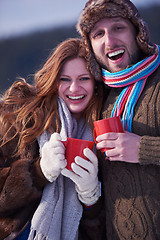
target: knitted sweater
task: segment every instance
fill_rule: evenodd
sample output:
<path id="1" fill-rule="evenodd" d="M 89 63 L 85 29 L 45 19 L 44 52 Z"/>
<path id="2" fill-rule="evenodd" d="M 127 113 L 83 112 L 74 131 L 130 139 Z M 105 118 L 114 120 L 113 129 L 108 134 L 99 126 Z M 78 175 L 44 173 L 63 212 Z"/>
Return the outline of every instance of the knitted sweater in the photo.
<path id="1" fill-rule="evenodd" d="M 96 239 L 95 236 L 99 234 L 100 238 L 98 239 L 117 240 L 130 240 L 128 239 L 137 240 L 156 240 L 160 239 L 160 158 L 160 79 L 160 66 L 148 79 L 144 89 L 136 105 L 133 119 L 132 132 L 138 135 L 142 136 L 139 147 L 139 160 L 140 164 L 135 164 L 120 162 L 110 162 L 101 158 L 100 166 L 102 182 L 102 193 L 103 201 L 101 204 L 101 214 L 100 211 L 96 215 L 93 208 L 85 213 L 85 215 L 81 222 L 81 227 L 85 229 L 90 229 L 90 235 L 91 239 Z M 103 118 L 107 118 L 111 116 L 111 112 L 121 90 L 122 89 L 112 88 L 105 103 L 105 107 L 103 111 Z"/>

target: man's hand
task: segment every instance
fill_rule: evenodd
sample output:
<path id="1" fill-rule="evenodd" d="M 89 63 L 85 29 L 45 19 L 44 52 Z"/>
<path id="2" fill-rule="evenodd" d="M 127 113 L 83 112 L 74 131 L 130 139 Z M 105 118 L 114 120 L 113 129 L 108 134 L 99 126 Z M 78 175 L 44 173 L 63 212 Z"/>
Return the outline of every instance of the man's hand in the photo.
<path id="1" fill-rule="evenodd" d="M 138 163 L 138 154 L 139 144 L 141 137 L 141 136 L 125 131 L 124 133 L 116 133 L 112 132 L 110 133 L 106 133 L 97 137 L 96 140 L 98 142 L 96 146 L 98 150 L 99 149 L 106 148 L 112 148 L 105 152 L 106 155 L 108 160 L 113 161 L 120 161 L 132 163 Z"/>

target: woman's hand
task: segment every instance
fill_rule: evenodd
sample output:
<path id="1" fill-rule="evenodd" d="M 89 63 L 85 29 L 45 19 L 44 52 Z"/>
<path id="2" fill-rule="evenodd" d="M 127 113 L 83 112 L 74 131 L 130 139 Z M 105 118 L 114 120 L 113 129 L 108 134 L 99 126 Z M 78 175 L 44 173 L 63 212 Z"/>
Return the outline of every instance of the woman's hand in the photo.
<path id="1" fill-rule="evenodd" d="M 65 149 L 64 145 L 61 141 L 61 138 L 59 133 L 53 133 L 50 138 L 50 140 L 43 145 L 41 152 L 41 158 L 40 163 L 41 169 L 44 175 L 47 179 L 48 181 L 53 182 L 59 175 L 62 169 L 66 167 L 67 163 L 65 159 Z"/>
<path id="2" fill-rule="evenodd" d="M 65 176 L 70 178 L 76 185 L 76 191 L 78 192 L 78 196 L 81 202 L 82 202 L 86 205 L 92 205 L 97 202 L 98 199 L 100 195 L 100 189 L 98 181 L 98 175 L 97 177 L 98 171 L 98 160 L 96 156 L 89 148 L 85 148 L 84 151 L 84 155 L 89 159 L 87 160 L 82 158 L 78 156 L 75 159 L 75 163 L 72 163 L 71 167 L 73 171 L 71 171 L 67 169 L 63 169 L 61 173 Z"/>
<path id="3" fill-rule="evenodd" d="M 138 152 L 141 136 L 125 131 L 124 133 L 116 133 L 112 132 L 110 133 L 106 133 L 97 137 L 96 140 L 98 142 L 96 146 L 98 150 L 99 149 L 106 148 L 111 148 L 105 152 L 106 156 L 107 159 L 111 161 L 120 161 L 132 163 L 138 163 Z"/>

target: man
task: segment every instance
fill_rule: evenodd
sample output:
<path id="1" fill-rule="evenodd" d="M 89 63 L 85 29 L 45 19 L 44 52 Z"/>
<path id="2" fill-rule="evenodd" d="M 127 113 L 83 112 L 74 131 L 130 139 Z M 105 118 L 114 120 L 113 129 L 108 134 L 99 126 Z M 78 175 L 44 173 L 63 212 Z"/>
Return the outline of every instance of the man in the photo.
<path id="1" fill-rule="evenodd" d="M 105 221 L 102 220 L 102 213 L 94 214 L 94 207 L 87 211 L 80 226 L 86 226 L 90 231 L 90 239 L 95 239 L 99 232 L 100 239 L 114 240 L 121 239 L 143 240 L 141 239 L 153 240 L 160 239 L 160 135 L 160 63 L 159 46 L 150 43 L 149 31 L 145 23 L 141 17 L 133 3 L 128 0 L 89 0 L 86 5 L 80 17 L 77 28 L 84 40 L 88 53 L 88 57 L 92 73 L 98 81 L 103 78 L 104 82 L 110 90 L 109 94 L 106 99 L 102 113 L 102 118 L 108 118 L 112 116 L 121 116 L 122 122 L 124 129 L 124 133 L 108 133 L 97 137 L 97 149 L 101 149 L 105 147 L 111 149 L 105 152 L 106 157 L 102 156 L 100 164 L 100 171 L 102 182 L 102 198 L 104 202 L 102 207 L 104 212 Z M 105 229 L 102 227 L 105 222 Z"/>

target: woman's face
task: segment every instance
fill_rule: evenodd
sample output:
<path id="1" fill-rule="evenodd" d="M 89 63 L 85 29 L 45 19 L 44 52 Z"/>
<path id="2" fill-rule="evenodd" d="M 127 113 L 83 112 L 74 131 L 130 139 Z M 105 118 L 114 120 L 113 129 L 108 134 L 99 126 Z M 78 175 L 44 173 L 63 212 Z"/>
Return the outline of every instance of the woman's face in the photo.
<path id="1" fill-rule="evenodd" d="M 93 95 L 94 89 L 94 81 L 91 77 L 86 67 L 86 64 L 84 59 L 79 57 L 75 58 L 68 61 L 63 65 L 62 70 L 60 76 L 60 82 L 59 86 L 58 91 L 59 96 L 62 98 L 68 107 L 70 111 L 76 118 L 80 118 L 81 114 L 86 108 Z"/>

